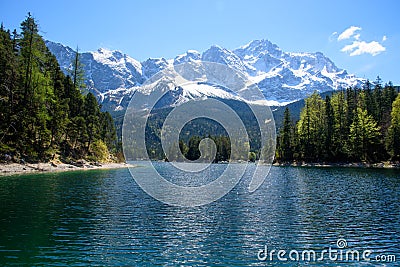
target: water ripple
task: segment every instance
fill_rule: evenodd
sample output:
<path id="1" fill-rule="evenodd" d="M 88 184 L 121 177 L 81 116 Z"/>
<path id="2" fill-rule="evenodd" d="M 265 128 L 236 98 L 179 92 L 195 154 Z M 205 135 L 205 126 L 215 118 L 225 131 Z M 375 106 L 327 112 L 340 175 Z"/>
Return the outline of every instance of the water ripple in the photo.
<path id="1" fill-rule="evenodd" d="M 395 254 L 400 261 L 400 180 L 398 171 L 388 170 L 291 168 L 272 168 L 270 175 L 259 189 L 250 195 L 247 191 L 250 176 L 243 179 L 234 190 L 218 201 L 205 206 L 190 208 L 168 206 L 149 197 L 138 187 L 125 169 L 116 170 L 3 177 L 0 182 L 0 265 L 97 266 L 150 266 L 154 265 L 173 266 L 272 266 L 278 262 L 261 262 L 257 258 L 257 252 L 266 245 L 272 249 L 296 250 L 313 249 L 320 251 L 329 247 L 337 248 L 336 242 L 340 237 L 346 240 L 349 248 L 359 250 L 372 249 L 376 253 Z M 324 265 L 339 266 L 370 266 L 371 262 L 336 262 L 324 261 Z M 184 184 L 187 178 L 172 172 L 170 177 Z M 280 266 L 298 266 L 299 262 L 279 262 Z M 223 171 L 224 165 L 212 165 L 216 173 Z M 311 267 L 318 263 L 307 262 Z M 164 168 L 161 162 L 158 167 Z"/>

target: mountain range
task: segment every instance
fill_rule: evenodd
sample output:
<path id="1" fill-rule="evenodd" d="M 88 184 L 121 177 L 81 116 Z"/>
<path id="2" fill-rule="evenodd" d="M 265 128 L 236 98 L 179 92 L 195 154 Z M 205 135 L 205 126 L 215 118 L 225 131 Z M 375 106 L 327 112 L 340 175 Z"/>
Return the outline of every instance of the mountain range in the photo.
<path id="1" fill-rule="evenodd" d="M 270 106 L 281 106 L 306 97 L 315 91 L 322 93 L 352 86 L 361 86 L 366 80 L 348 74 L 346 70 L 338 68 L 331 60 L 320 52 L 310 53 L 298 53 L 284 52 L 276 45 L 267 40 L 255 40 L 245 45 L 233 50 L 214 45 L 202 53 L 194 50 L 190 50 L 172 59 L 158 58 L 150 58 L 141 62 L 120 51 L 101 48 L 96 51 L 81 53 L 80 60 L 83 66 L 85 74 L 85 82 L 89 91 L 94 92 L 105 109 L 111 111 L 121 111 L 126 108 L 133 93 L 147 80 L 159 71 L 174 65 L 186 62 L 206 61 L 220 63 L 244 73 L 248 79 L 258 85 Z M 204 89 L 192 87 L 179 90 L 180 95 L 170 101 L 169 105 L 174 105 L 176 101 L 185 101 L 185 97 L 213 97 L 230 98 L 229 94 L 218 88 L 213 89 L 208 87 Z M 76 52 L 69 47 L 50 41 L 46 41 L 46 45 L 56 57 L 62 69 L 67 73 L 71 66 Z"/>

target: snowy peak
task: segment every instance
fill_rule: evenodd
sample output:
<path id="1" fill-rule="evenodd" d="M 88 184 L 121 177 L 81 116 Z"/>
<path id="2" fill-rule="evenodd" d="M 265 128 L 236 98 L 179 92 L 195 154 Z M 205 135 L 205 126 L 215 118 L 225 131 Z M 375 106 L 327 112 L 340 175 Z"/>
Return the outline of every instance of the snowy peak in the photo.
<path id="1" fill-rule="evenodd" d="M 283 59 L 287 61 L 292 69 L 309 69 L 314 75 L 326 68 L 326 71 L 334 73 L 339 71 L 339 70 L 332 61 L 319 52 L 314 53 L 286 53 Z"/>
<path id="2" fill-rule="evenodd" d="M 169 62 L 166 59 L 162 58 L 150 58 L 143 62 L 142 63 L 142 72 L 145 79 L 149 79 L 150 78 L 155 74 L 160 71 L 168 67 L 169 66 Z"/>
<path id="3" fill-rule="evenodd" d="M 49 41 L 45 41 L 46 45 L 51 52 L 55 55 L 59 64 L 64 70 L 72 65 L 72 59 L 73 59 L 75 55 L 75 51 L 74 50 L 67 46 L 62 45 L 62 44 Z"/>
<path id="4" fill-rule="evenodd" d="M 105 107 L 109 110 L 121 110 L 125 109 L 134 91 L 156 73 L 169 67 L 187 62 L 198 63 L 202 61 L 214 62 L 226 65 L 243 73 L 254 83 L 258 86 L 269 103 L 284 104 L 306 97 L 314 91 L 323 92 L 354 86 L 360 86 L 366 81 L 356 77 L 337 67 L 334 62 L 320 52 L 310 53 L 293 53 L 283 51 L 276 45 L 266 39 L 252 41 L 232 51 L 217 45 L 212 46 L 202 53 L 194 50 L 190 50 L 171 59 L 159 58 L 150 58 L 142 62 L 137 61 L 120 51 L 101 48 L 94 52 L 81 53 L 81 61 L 84 67 L 88 89 L 97 94 Z M 191 87 L 175 90 L 169 99 L 171 106 L 196 97 L 208 97 L 235 98 L 228 93 L 223 93 L 221 88 L 196 85 Z M 71 67 L 75 54 L 74 50 L 61 44 L 46 41 L 46 44 L 66 73 Z"/>
<path id="5" fill-rule="evenodd" d="M 242 59 L 253 57 L 259 57 L 265 54 L 269 54 L 273 57 L 280 57 L 282 53 L 282 50 L 276 45 L 267 40 L 263 39 L 261 40 L 256 40 L 252 41 L 249 43 L 234 50 L 232 51 Z"/>
<path id="6" fill-rule="evenodd" d="M 93 57 L 94 60 L 105 65 L 112 66 L 120 70 L 121 71 L 129 72 L 129 71 L 133 70 L 141 75 L 141 71 L 142 66 L 141 66 L 140 62 L 139 62 L 123 53 L 121 51 L 115 50 L 114 51 L 103 48 L 101 48 L 94 52 L 92 53 Z"/>
<path id="7" fill-rule="evenodd" d="M 176 56 L 173 63 L 174 65 L 181 64 L 187 62 L 191 62 L 201 60 L 201 55 L 198 51 L 194 50 L 188 50 L 186 53 Z"/>
<path id="8" fill-rule="evenodd" d="M 202 60 L 205 61 L 213 62 L 223 64 L 242 72 L 246 72 L 246 68 L 245 66 L 239 57 L 234 53 L 226 49 L 216 45 L 213 45 L 207 50 L 202 54 Z"/>
<path id="9" fill-rule="evenodd" d="M 325 66 L 328 72 L 338 72 L 339 70 L 332 61 L 319 52 L 313 53 L 285 53 L 276 45 L 266 40 L 254 40 L 248 44 L 232 51 L 240 57 L 249 70 L 253 70 L 252 75 L 255 76 L 275 70 L 277 68 L 282 67 L 289 68 L 293 70 L 304 70 L 314 72 L 311 74 L 316 74 L 324 69 Z"/>

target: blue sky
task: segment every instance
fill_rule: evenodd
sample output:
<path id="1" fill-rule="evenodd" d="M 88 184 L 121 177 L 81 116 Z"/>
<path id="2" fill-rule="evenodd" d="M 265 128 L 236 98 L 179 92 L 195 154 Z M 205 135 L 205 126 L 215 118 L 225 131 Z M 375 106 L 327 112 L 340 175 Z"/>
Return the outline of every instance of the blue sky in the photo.
<path id="1" fill-rule="evenodd" d="M 79 46 L 81 51 L 93 51 L 101 47 L 119 50 L 140 61 L 153 57 L 172 58 L 190 49 L 194 49 L 202 52 L 214 44 L 230 49 L 234 49 L 255 39 L 267 39 L 276 44 L 286 52 L 321 52 L 333 60 L 338 67 L 346 69 L 351 73 L 374 80 L 378 74 L 385 82 L 390 80 L 400 85 L 400 23 L 398 17 L 400 9 L 400 1 L 360 1 L 356 0 L 336 1 L 287 0 L 269 1 L 256 0 L 238 1 L 219 0 L 167 1 L 156 0 L 144 1 L 125 1 L 45 0 L 41 1 L 15 0 L 0 0 L 0 19 L 6 28 L 15 29 L 30 11 L 39 22 L 42 36 L 49 40 L 60 42 L 73 48 Z"/>

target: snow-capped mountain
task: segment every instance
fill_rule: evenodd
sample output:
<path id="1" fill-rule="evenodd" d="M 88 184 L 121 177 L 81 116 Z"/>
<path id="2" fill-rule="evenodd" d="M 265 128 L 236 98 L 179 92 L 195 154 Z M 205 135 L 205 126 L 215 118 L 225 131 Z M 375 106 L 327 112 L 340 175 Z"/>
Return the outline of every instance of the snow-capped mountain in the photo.
<path id="1" fill-rule="evenodd" d="M 330 91 L 351 86 L 360 86 L 365 80 L 356 77 L 339 68 L 328 58 L 319 52 L 313 53 L 291 53 L 282 51 L 278 46 L 267 40 L 256 40 L 231 51 L 216 45 L 212 46 L 202 53 L 190 49 L 186 53 L 177 56 L 173 59 L 153 58 L 140 62 L 119 51 L 112 51 L 102 48 L 94 52 L 86 52 L 81 54 L 81 62 L 84 66 L 87 88 L 97 94 L 104 107 L 113 110 L 122 110 L 126 108 L 134 91 L 148 79 L 159 71 L 171 66 L 186 62 L 207 61 L 220 63 L 242 72 L 253 82 L 258 85 L 270 105 L 282 105 L 305 97 L 316 90 L 320 92 Z M 203 85 L 198 87 L 190 86 L 174 92 L 171 105 L 177 104 L 196 97 L 208 97 L 235 98 L 220 88 L 212 88 Z M 66 72 L 70 69 L 74 56 L 73 49 L 54 42 L 47 41 L 46 43 L 51 52 L 55 55 L 61 66 Z"/>
<path id="2" fill-rule="evenodd" d="M 119 51 L 112 51 L 102 48 L 101 48 L 94 52 L 87 52 L 81 53 L 80 60 L 83 66 L 85 74 L 85 82 L 90 90 L 94 92 L 98 95 L 117 89 L 127 89 L 142 84 L 146 79 L 143 73 L 142 64 L 129 56 Z M 62 69 L 68 74 L 71 68 L 75 54 L 74 50 L 61 44 L 48 41 L 46 41 L 46 44 L 49 49 L 56 57 Z"/>

